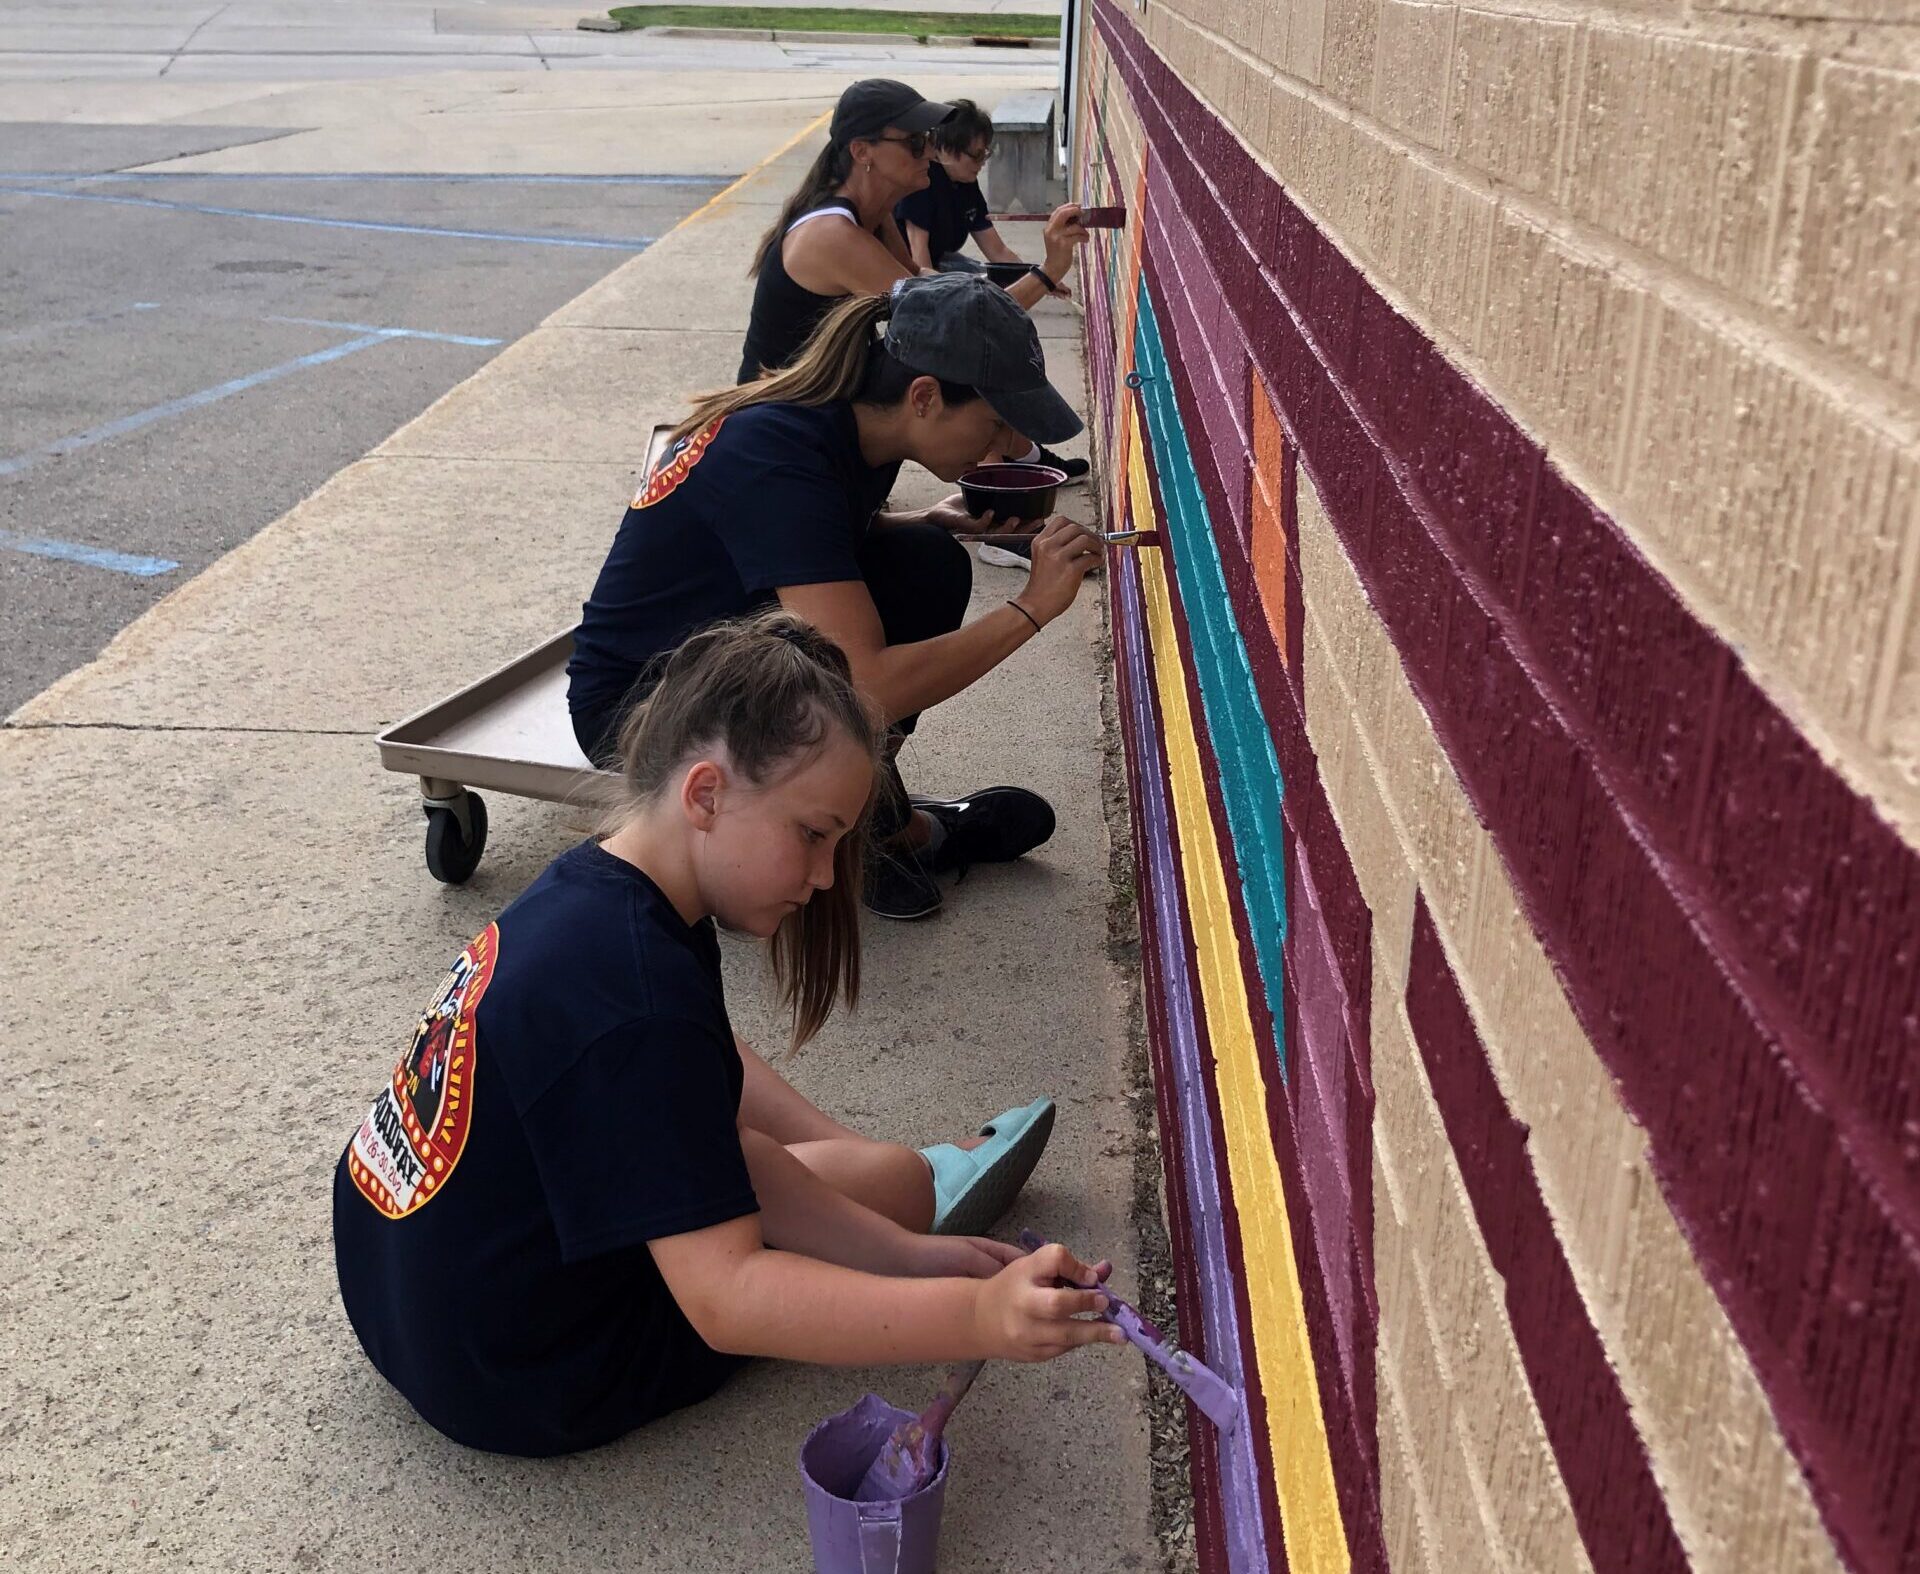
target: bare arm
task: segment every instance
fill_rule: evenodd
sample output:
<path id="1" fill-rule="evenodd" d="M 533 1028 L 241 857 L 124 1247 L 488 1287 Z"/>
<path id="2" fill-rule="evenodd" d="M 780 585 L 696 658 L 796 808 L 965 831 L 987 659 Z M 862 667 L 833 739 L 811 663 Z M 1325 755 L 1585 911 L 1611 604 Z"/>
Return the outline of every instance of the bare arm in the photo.
<path id="1" fill-rule="evenodd" d="M 872 1251 L 873 1235 L 864 1232 L 857 1243 L 827 1240 L 856 1222 L 835 1211 L 832 1203 L 865 1213 L 816 1179 L 772 1140 L 743 1130 L 743 1146 L 764 1213 L 648 1243 L 651 1253 L 674 1299 L 702 1339 L 720 1351 L 837 1364 L 944 1361 L 987 1358 L 1040 1360 L 1086 1343 L 1120 1341 L 1119 1329 L 1076 1320 L 1076 1314 L 1101 1310 L 1100 1292 L 1055 1289 L 1056 1275 L 1087 1284 L 1102 1275 L 1057 1246 L 1018 1258 L 988 1278 L 896 1278 L 770 1246 L 775 1235 L 825 1241 L 842 1257 Z"/>
<path id="2" fill-rule="evenodd" d="M 990 225 L 985 229 L 974 232 L 972 238 L 983 256 L 991 261 L 1006 263 L 1016 263 L 1024 261 L 1010 247 L 995 227 Z"/>
<path id="3" fill-rule="evenodd" d="M 970 686 L 1071 605 L 1087 572 L 1097 563 L 1104 548 L 1097 537 L 1074 522 L 1056 514 L 1032 538 L 1032 567 L 1026 584 L 1016 598 L 957 630 L 922 641 L 889 646 L 877 609 L 863 580 L 778 588 L 781 605 L 828 635 L 846 653 L 856 686 L 876 703 L 888 721 L 926 709 Z"/>
<path id="4" fill-rule="evenodd" d="M 820 295 L 885 294 L 899 280 L 913 275 L 903 241 L 898 255 L 880 239 L 855 222 L 823 217 L 794 230 L 784 239 L 782 255 L 790 277 L 803 288 Z M 889 218 L 886 228 L 896 241 L 899 234 Z"/>
<path id="5" fill-rule="evenodd" d="M 887 721 L 918 713 L 966 689 L 1035 635 L 1038 614 L 1032 623 L 1016 608 L 1004 605 L 950 633 L 908 644 L 888 645 L 877 609 L 863 580 L 783 588 L 778 592 L 783 607 L 827 634 L 847 655 L 856 687 L 877 705 Z"/>
<path id="6" fill-rule="evenodd" d="M 909 221 L 905 228 L 905 236 L 915 267 L 921 272 L 933 271 L 934 265 L 930 250 L 930 231 Z"/>

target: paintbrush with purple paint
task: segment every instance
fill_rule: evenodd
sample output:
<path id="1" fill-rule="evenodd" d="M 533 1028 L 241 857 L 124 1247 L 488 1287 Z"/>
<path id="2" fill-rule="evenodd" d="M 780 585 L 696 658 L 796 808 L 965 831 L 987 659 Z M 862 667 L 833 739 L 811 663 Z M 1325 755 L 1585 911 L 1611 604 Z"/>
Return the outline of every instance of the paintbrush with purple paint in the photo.
<path id="1" fill-rule="evenodd" d="M 985 1363 L 977 1360 L 952 1367 L 936 1396 L 917 1417 L 900 1425 L 884 1443 L 852 1495 L 857 1502 L 894 1501 L 908 1497 L 926 1485 L 938 1471 L 941 1437 L 949 1417 Z"/>
<path id="2" fill-rule="evenodd" d="M 1176 1386 L 1222 1429 L 1231 1431 L 1241 1410 L 1238 1392 L 1223 1379 L 1187 1352 L 1170 1348 L 1162 1331 L 1105 1285 L 1084 1286 L 1062 1278 L 1061 1285 L 1082 1289 L 1097 1288 L 1107 1297 L 1108 1306 L 1100 1315 L 1120 1328 L 1125 1337 L 1165 1371 Z M 1031 1252 L 1048 1243 L 1034 1232 L 1023 1228 L 1018 1237 L 1021 1248 Z"/>

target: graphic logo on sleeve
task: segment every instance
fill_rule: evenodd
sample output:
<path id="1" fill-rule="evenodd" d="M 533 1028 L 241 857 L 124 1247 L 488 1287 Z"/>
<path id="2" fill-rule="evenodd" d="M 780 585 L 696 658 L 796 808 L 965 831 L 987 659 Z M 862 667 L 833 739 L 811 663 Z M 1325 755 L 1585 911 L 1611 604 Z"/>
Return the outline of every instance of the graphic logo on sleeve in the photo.
<path id="1" fill-rule="evenodd" d="M 388 1218 L 400 1219 L 432 1199 L 451 1176 L 463 1152 L 471 1126 L 473 1077 L 476 1060 L 475 1013 L 491 976 L 498 954 L 498 926 L 492 924 L 460 954 L 417 1026 L 409 1046 L 352 1141 L 348 1155 L 349 1173 L 358 1190 Z"/>
<path id="2" fill-rule="evenodd" d="M 660 463 L 634 498 L 631 506 L 636 509 L 643 509 L 659 502 L 675 490 L 699 462 L 726 420 L 724 416 L 697 433 L 680 441 Z"/>

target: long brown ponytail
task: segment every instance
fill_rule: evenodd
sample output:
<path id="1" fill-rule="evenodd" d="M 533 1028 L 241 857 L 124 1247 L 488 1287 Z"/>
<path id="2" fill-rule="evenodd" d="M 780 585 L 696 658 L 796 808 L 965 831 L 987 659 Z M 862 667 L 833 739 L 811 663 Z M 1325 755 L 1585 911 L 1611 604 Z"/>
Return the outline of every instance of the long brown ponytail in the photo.
<path id="1" fill-rule="evenodd" d="M 833 193 L 850 175 L 852 168 L 851 150 L 830 140 L 809 168 L 795 192 L 787 200 L 773 224 L 760 239 L 748 272 L 748 277 L 756 277 L 775 248 L 781 244 L 788 228 L 795 219 Z"/>
<path id="2" fill-rule="evenodd" d="M 844 400 L 890 406 L 904 398 L 918 372 L 894 358 L 875 331 L 892 311 L 892 295 L 852 295 L 837 303 L 820 322 L 796 359 L 786 367 L 750 382 L 696 397 L 691 413 L 671 433 L 674 443 L 741 409 L 760 404 L 784 403 L 815 407 Z M 939 378 L 944 402 L 955 407 L 979 398 L 976 388 Z"/>
<path id="3" fill-rule="evenodd" d="M 769 784 L 821 746 L 836 727 L 877 762 L 882 731 L 853 688 L 849 664 L 841 649 L 809 623 L 775 610 L 751 618 L 716 624 L 692 635 L 665 659 L 651 693 L 631 711 L 619 730 L 619 755 L 627 802 L 622 814 L 655 800 L 682 765 L 704 750 L 721 747 L 735 770 L 756 787 Z M 771 940 L 772 961 L 783 999 L 791 1010 L 795 1047 L 815 1036 L 838 1001 L 857 1003 L 860 975 L 858 920 L 866 815 L 835 848 L 833 885 L 787 917 Z"/>

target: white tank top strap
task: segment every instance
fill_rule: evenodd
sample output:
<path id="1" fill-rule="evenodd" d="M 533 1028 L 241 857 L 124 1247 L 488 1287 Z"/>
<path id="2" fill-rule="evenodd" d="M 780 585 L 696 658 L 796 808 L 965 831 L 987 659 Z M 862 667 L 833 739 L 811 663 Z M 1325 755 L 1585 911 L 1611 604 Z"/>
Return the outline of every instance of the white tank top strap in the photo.
<path id="1" fill-rule="evenodd" d="M 844 206 L 830 205 L 814 209 L 802 214 L 791 222 L 784 233 L 789 235 L 803 225 L 815 220 L 828 217 L 836 217 L 858 224 L 857 216 Z"/>

